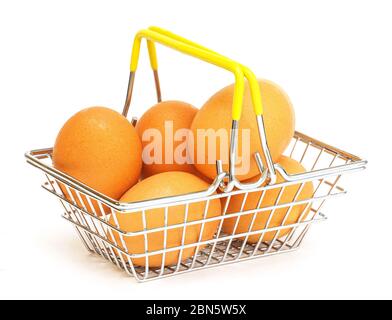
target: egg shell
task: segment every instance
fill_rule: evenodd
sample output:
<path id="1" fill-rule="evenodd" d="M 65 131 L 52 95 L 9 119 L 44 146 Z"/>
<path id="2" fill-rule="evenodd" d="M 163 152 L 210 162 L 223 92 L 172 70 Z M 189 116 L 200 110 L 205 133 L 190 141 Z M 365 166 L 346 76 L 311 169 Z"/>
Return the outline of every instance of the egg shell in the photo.
<path id="1" fill-rule="evenodd" d="M 230 134 L 232 126 L 232 108 L 234 85 L 230 85 L 217 92 L 203 106 L 196 115 L 192 123 L 191 128 L 195 137 L 194 149 L 196 169 L 206 176 L 212 179 L 216 176 L 216 160 L 223 160 L 223 170 L 229 171 L 228 157 L 230 148 Z M 288 96 L 279 86 L 268 80 L 259 80 L 259 84 L 264 110 L 263 116 L 268 145 L 274 162 L 278 160 L 289 144 L 294 134 L 295 122 L 294 110 Z M 237 178 L 241 181 L 249 179 L 260 174 L 254 155 L 257 151 L 263 157 L 256 118 L 254 111 L 248 83 L 246 81 L 243 103 L 242 116 L 239 122 L 239 130 L 237 150 L 239 158 L 243 157 L 250 165 L 245 165 L 241 173 L 240 168 L 247 162 L 237 163 Z M 222 134 L 222 129 L 228 139 L 218 138 L 215 146 L 207 142 L 215 140 L 213 134 Z M 203 130 L 210 130 L 205 132 L 208 141 L 201 139 Z"/>
<path id="2" fill-rule="evenodd" d="M 186 220 L 186 205 L 174 205 L 168 208 L 168 227 L 192 221 L 200 221 L 200 223 L 186 226 L 184 240 L 183 237 L 184 227 L 173 228 L 167 231 L 166 248 L 175 248 L 185 244 L 194 244 L 196 245 L 183 250 L 181 254 L 181 262 L 195 254 L 197 242 L 211 240 L 216 232 L 220 221 L 218 220 L 205 223 L 202 228 L 203 219 L 221 216 L 221 206 L 219 198 L 209 201 L 207 212 L 206 209 L 207 201 L 200 201 L 189 204 Z M 185 172 L 167 172 L 154 175 L 138 183 L 121 197 L 121 202 L 134 202 L 152 199 L 202 191 L 208 188 L 209 184 L 196 176 Z M 180 259 L 180 250 L 175 250 L 167 253 L 164 260 L 162 254 L 151 255 L 147 258 L 132 258 L 132 263 L 137 266 L 146 266 L 147 259 L 149 267 L 161 267 L 162 261 L 165 266 L 176 265 Z M 116 218 L 121 230 L 127 232 L 139 232 L 144 230 L 142 211 L 131 213 L 117 213 Z M 165 226 L 165 210 L 163 206 L 159 208 L 146 210 L 146 229 L 151 230 Z M 145 237 L 141 234 L 122 237 L 130 254 L 145 254 Z M 165 231 L 150 232 L 147 237 L 149 253 L 164 249 Z M 119 232 L 114 231 L 114 242 L 124 250 Z M 109 222 L 116 227 L 116 220 L 112 214 Z M 123 254 L 123 259 L 128 262 L 127 257 Z M 200 250 L 204 246 L 199 246 Z"/>
<path id="3" fill-rule="evenodd" d="M 171 171 L 182 171 L 192 173 L 196 172 L 190 157 L 186 157 L 187 153 L 184 149 L 179 156 L 176 153 L 176 149 L 180 150 L 179 146 L 182 144 L 187 148 L 187 137 L 179 137 L 184 134 L 189 130 L 194 117 L 199 109 L 187 103 L 179 101 L 165 101 L 155 105 L 145 112 L 138 121 L 136 127 L 137 131 L 142 142 L 143 150 L 146 150 L 143 154 L 144 163 L 143 164 L 142 174 L 144 178 L 148 177 L 155 174 Z M 153 138 L 148 136 L 149 132 L 154 133 L 152 130 L 157 130 L 160 136 L 159 150 L 155 150 L 161 154 L 159 163 L 150 163 L 155 161 L 153 151 L 147 151 L 146 147 L 152 142 Z M 171 156 L 166 156 L 168 151 Z M 153 135 L 157 140 L 156 134 Z"/>
<path id="4" fill-rule="evenodd" d="M 80 111 L 67 121 L 58 134 L 53 151 L 53 164 L 55 168 L 65 173 L 95 190 L 113 199 L 117 200 L 131 187 L 138 182 L 141 173 L 142 163 L 141 157 L 142 151 L 141 143 L 135 129 L 127 119 L 115 111 L 104 107 L 92 107 Z M 66 198 L 72 201 L 75 200 L 79 207 L 86 207 L 91 213 L 92 209 L 86 198 L 82 195 L 82 202 L 72 189 L 73 199 L 63 185 L 60 185 Z M 96 212 L 100 215 L 100 208 L 94 199 L 93 206 Z"/>
<path id="5" fill-rule="evenodd" d="M 243 211 L 272 206 L 276 204 L 284 204 L 292 202 L 299 189 L 302 184 L 293 184 L 285 187 L 283 192 L 279 201 L 277 202 L 281 188 L 275 188 L 266 190 L 260 206 L 258 207 L 259 200 L 262 195 L 262 191 L 253 192 L 249 193 L 244 204 Z M 234 234 L 248 233 L 254 216 L 254 213 L 244 215 L 239 218 L 229 218 L 224 220 L 223 227 L 223 231 L 229 234 L 233 234 L 236 222 L 239 221 Z M 306 203 L 294 205 L 289 213 L 284 225 L 296 224 L 303 213 L 302 221 L 305 220 L 310 210 Z M 298 162 L 286 156 L 282 156 L 278 163 L 290 174 L 296 174 L 305 172 L 305 168 Z M 255 213 L 257 214 L 251 231 L 258 231 L 267 228 L 267 222 L 273 210 L 263 210 Z M 275 210 L 271 218 L 268 228 L 277 227 L 281 226 L 290 207 L 286 206 Z M 231 197 L 227 210 L 228 215 L 240 212 L 244 198 L 244 194 L 240 194 Z M 296 200 L 299 201 L 312 198 L 314 190 L 313 183 L 310 181 L 305 183 Z M 262 241 L 272 241 L 278 231 L 271 231 L 264 233 Z M 253 244 L 259 241 L 261 234 L 248 236 L 247 242 Z M 284 228 L 279 231 L 277 238 L 282 238 L 290 232 L 293 228 Z M 277 183 L 284 182 L 282 176 L 278 173 Z M 222 199 L 222 208 L 225 204 L 226 199 Z M 246 182 L 252 182 L 257 179 L 253 178 Z M 307 210 L 304 214 L 305 209 Z"/>

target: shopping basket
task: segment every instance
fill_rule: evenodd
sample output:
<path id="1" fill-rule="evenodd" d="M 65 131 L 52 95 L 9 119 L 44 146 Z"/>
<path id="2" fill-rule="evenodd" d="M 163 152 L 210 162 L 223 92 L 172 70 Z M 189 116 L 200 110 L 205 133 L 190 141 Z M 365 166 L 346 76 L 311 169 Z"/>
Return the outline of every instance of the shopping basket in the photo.
<path id="1" fill-rule="evenodd" d="M 312 224 L 327 219 L 320 211 L 327 200 L 347 193 L 340 185 L 341 178 L 344 174 L 365 169 L 367 161 L 300 133 L 296 132 L 285 154 L 301 163 L 308 171 L 290 176 L 279 164 L 274 164 L 271 158 L 264 128 L 262 103 L 258 83 L 252 71 L 240 64 L 206 48 L 163 29 L 152 27 L 137 33 L 133 46 L 129 81 L 123 115 L 127 117 L 129 109 L 142 38 L 147 40 L 148 51 L 155 81 L 157 100 L 161 102 L 161 94 L 155 44 L 160 44 L 215 65 L 231 72 L 235 79 L 232 128 L 230 138 L 229 171 L 225 172 L 220 161 L 217 161 L 217 176 L 208 189 L 200 192 L 130 203 L 123 203 L 109 198 L 52 166 L 52 148 L 34 150 L 25 154 L 27 162 L 43 172 L 45 180 L 43 188 L 59 199 L 64 211 L 63 218 L 72 224 L 88 251 L 100 255 L 140 281 L 148 281 L 195 270 L 293 251 L 299 247 Z M 249 84 L 262 147 L 262 155 L 255 153 L 261 176 L 257 181 L 246 184 L 236 179 L 235 165 L 237 156 L 238 124 L 240 120 L 245 78 Z M 130 219 L 141 219 L 143 228 L 130 233 L 122 229 L 118 216 L 127 214 Z M 159 227 L 147 228 L 148 213 L 159 211 L 162 216 L 162 223 Z M 218 199 L 222 205 L 222 214 L 211 218 L 207 215 L 211 203 Z M 202 205 L 201 219 L 188 219 L 189 211 L 195 204 Z M 174 224 L 169 223 L 170 211 L 182 210 L 183 222 Z M 303 189 L 310 182 L 314 187 L 312 195 L 305 198 L 300 196 Z M 213 237 L 203 237 L 204 230 L 212 223 L 217 227 Z M 263 198 L 270 192 L 277 194 L 274 203 L 265 205 Z M 183 235 L 176 245 L 168 244 L 173 231 Z M 296 189 L 290 201 L 282 201 L 286 190 L 294 186 Z M 152 250 L 149 243 L 157 234 L 161 243 L 159 249 Z M 136 252 L 129 246 L 134 242 L 143 243 L 144 250 Z M 230 218 L 232 222 L 232 232 L 224 232 L 223 225 Z M 246 230 L 237 231 L 241 220 L 246 218 L 248 222 Z M 294 221 L 290 218 L 293 210 L 301 206 L 300 214 Z M 186 230 L 196 231 L 196 238 L 189 242 Z M 250 197 L 257 199 L 257 205 L 250 207 L 245 204 Z M 254 227 L 260 216 L 264 219 L 264 227 Z M 229 209 L 233 201 L 241 203 L 234 211 Z M 277 225 L 275 217 L 278 211 L 281 216 Z M 278 174 L 285 180 L 277 181 Z"/>

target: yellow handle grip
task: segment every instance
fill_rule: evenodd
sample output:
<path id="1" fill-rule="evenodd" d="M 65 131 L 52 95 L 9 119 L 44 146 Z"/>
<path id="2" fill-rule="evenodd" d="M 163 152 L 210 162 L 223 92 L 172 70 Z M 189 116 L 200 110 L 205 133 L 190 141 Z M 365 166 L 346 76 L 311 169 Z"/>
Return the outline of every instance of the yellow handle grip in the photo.
<path id="1" fill-rule="evenodd" d="M 247 78 L 250 85 L 251 95 L 254 108 L 256 115 L 263 115 L 263 108 L 261 96 L 259 87 L 257 79 L 253 72 L 248 68 L 242 65 L 241 66 L 243 71 L 246 78 Z M 175 34 L 169 31 L 155 26 L 153 26 L 148 29 L 154 31 L 167 36 L 178 41 L 185 43 L 197 48 L 207 51 L 211 53 L 219 56 L 223 59 L 233 61 L 228 58 L 209 49 L 201 45 L 187 39 L 181 36 Z M 153 59 L 157 60 L 156 55 Z M 154 63 L 157 64 L 157 61 Z"/>
<path id="2" fill-rule="evenodd" d="M 148 40 L 147 42 L 147 46 L 150 59 L 150 63 L 151 67 L 154 71 L 157 71 L 158 69 L 158 64 L 156 50 L 155 45 L 153 41 Z"/>
<path id="3" fill-rule="evenodd" d="M 161 44 L 183 53 L 189 55 L 220 67 L 232 72 L 235 78 L 235 85 L 233 101 L 233 120 L 239 120 L 241 116 L 243 95 L 244 93 L 244 74 L 240 65 L 232 60 L 225 59 L 218 55 L 176 40 L 151 30 L 141 30 L 136 34 L 133 45 L 131 63 L 131 73 L 136 71 L 140 53 L 141 40 L 144 38 L 148 41 L 153 41 Z"/>

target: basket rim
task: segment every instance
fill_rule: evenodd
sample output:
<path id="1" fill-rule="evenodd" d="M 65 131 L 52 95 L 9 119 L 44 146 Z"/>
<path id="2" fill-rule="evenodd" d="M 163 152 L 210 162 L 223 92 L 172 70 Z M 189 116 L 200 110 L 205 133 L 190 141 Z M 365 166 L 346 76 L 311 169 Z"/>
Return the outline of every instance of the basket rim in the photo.
<path id="1" fill-rule="evenodd" d="M 223 175 L 216 177 L 214 181 L 207 190 L 168 197 L 157 198 L 134 202 L 121 202 L 105 195 L 61 171 L 43 162 L 42 160 L 51 156 L 53 148 L 45 148 L 41 149 L 37 149 L 26 152 L 25 156 L 29 164 L 39 169 L 72 188 L 89 196 L 95 200 L 99 201 L 110 208 L 122 213 L 130 213 L 130 211 L 144 210 L 165 205 L 180 205 L 192 201 L 196 202 L 202 198 L 213 196 L 223 179 Z M 367 162 L 359 157 L 315 139 L 296 131 L 294 137 L 297 142 L 302 141 L 317 148 L 333 155 L 337 155 L 350 161 L 349 163 L 333 167 L 309 171 L 313 173 L 312 177 L 294 181 L 286 181 L 249 190 L 237 190 L 226 193 L 232 195 L 239 194 L 251 191 L 263 191 L 271 188 L 282 187 L 287 185 L 339 175 L 344 173 L 360 171 L 366 168 Z"/>

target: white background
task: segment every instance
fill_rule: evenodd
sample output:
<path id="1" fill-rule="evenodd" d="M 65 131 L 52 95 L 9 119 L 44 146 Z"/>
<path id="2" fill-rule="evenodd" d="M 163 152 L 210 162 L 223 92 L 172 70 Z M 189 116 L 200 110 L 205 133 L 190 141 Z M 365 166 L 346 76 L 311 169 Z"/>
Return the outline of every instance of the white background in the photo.
<path id="1" fill-rule="evenodd" d="M 122 298 L 126 299 L 173 298 L 241 299 L 304 298 L 392 298 L 392 259 L 390 243 L 392 228 L 391 183 L 391 151 L 392 25 L 390 1 L 259 1 L 69 1 L 16 1 L 0 2 L 0 135 L 1 139 L 0 272 L 0 298 Z M 108 106 L 120 111 L 125 97 L 132 38 L 135 32 L 150 25 L 157 25 L 174 31 L 248 65 L 258 76 L 275 81 L 287 91 L 295 106 L 298 130 L 369 160 L 369 168 L 346 179 L 347 196 L 335 200 L 323 210 L 331 219 L 311 230 L 301 250 L 294 253 L 201 271 L 140 285 L 103 260 L 88 255 L 71 227 L 60 218 L 61 208 L 55 199 L 40 188 L 41 176 L 24 161 L 23 153 L 31 149 L 52 146 L 57 132 L 69 116 L 83 108 L 94 105 Z M 214 92 L 233 80 L 225 72 L 159 47 L 161 83 L 165 99 L 181 99 L 199 106 Z M 139 115 L 155 102 L 152 78 L 144 50 L 136 82 L 133 115 Z"/>

